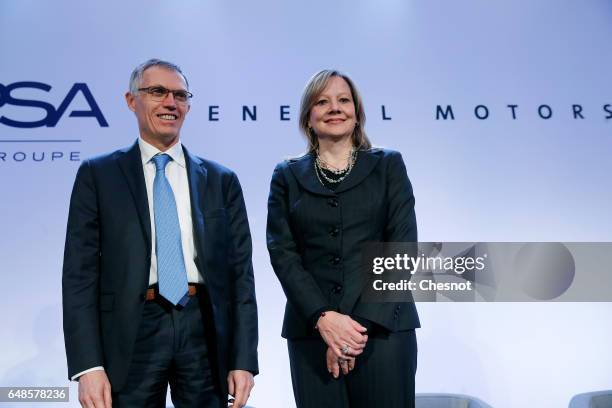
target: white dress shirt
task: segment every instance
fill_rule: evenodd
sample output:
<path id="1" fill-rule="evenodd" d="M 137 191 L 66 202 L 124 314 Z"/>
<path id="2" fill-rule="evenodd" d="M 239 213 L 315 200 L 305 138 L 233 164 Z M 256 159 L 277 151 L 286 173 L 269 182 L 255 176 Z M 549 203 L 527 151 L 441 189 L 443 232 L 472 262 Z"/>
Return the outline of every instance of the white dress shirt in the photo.
<path id="1" fill-rule="evenodd" d="M 181 235 L 181 241 L 188 282 L 193 283 L 203 283 L 204 281 L 195 264 L 197 253 L 194 242 L 193 226 L 191 214 L 191 206 L 189 185 L 184 154 L 181 143 L 177 142 L 174 146 L 162 153 L 168 154 L 172 159 L 166 166 L 165 175 L 172 189 L 176 203 Z M 144 173 L 149 208 L 151 231 L 151 264 L 149 274 L 149 285 L 156 284 L 158 280 L 157 275 L 157 267 L 154 212 L 153 199 L 153 185 L 156 173 L 155 164 L 151 160 L 154 156 L 162 152 L 141 138 L 138 139 Z M 97 366 L 78 373 L 72 377 L 73 382 L 82 375 L 92 371 L 104 370 L 103 366 Z"/>

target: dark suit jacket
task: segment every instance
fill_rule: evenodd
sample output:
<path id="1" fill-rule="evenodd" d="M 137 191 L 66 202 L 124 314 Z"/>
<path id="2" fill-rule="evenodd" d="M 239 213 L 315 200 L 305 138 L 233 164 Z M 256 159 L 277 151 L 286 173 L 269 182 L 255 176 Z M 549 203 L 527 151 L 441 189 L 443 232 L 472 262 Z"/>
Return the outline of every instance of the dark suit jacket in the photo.
<path id="1" fill-rule="evenodd" d="M 78 170 L 70 202 L 63 270 L 63 305 L 64 331 L 69 377 L 94 366 L 104 366 L 114 391 L 119 391 L 124 383 L 130 362 L 148 285 L 151 254 L 150 218 L 140 150 L 136 142 L 132 147 L 85 161 Z M 227 370 L 242 369 L 257 373 L 257 315 L 251 255 L 252 251 L 251 239 L 241 187 L 235 174 L 218 164 L 192 155 L 184 148 L 190 193 L 194 236 L 198 257 L 196 264 L 204 278 L 211 305 L 215 331 L 217 367 L 220 385 L 225 392 Z"/>
<path id="2" fill-rule="evenodd" d="M 318 312 L 326 308 L 372 321 L 393 332 L 421 327 L 414 303 L 361 303 L 360 298 L 364 282 L 360 274 L 361 250 L 365 242 L 410 242 L 418 240 L 412 188 L 401 155 L 394 151 L 377 148 L 359 152 L 357 161 L 350 175 L 333 192 L 320 184 L 314 169 L 314 155 L 310 154 L 278 164 L 273 172 L 268 207 L 267 242 L 272 264 L 288 300 L 285 311 L 282 336 L 288 339 L 315 336 L 311 322 Z"/>

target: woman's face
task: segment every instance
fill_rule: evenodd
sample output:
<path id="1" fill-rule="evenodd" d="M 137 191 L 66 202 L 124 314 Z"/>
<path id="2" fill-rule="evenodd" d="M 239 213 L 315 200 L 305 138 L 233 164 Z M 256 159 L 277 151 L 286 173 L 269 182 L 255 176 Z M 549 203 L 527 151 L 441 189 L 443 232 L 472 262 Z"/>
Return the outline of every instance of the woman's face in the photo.
<path id="1" fill-rule="evenodd" d="M 312 128 L 319 139 L 324 138 L 338 139 L 351 136 L 355 128 L 356 120 L 355 106 L 348 83 L 342 77 L 334 76 L 330 78 L 326 87 L 316 100 L 310 112 L 309 121 L 308 125 Z"/>

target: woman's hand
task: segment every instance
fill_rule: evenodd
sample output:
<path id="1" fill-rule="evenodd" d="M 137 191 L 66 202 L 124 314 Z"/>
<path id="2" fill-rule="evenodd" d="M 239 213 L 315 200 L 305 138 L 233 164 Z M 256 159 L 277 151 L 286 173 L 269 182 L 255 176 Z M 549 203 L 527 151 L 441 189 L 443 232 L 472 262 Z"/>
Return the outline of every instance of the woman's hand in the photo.
<path id="1" fill-rule="evenodd" d="M 343 358 L 339 359 L 331 348 L 328 347 L 326 353 L 326 361 L 328 372 L 335 378 L 339 378 L 340 370 L 345 376 L 354 368 L 355 364 L 355 357 Z"/>
<path id="2" fill-rule="evenodd" d="M 319 318 L 316 326 L 322 338 L 328 346 L 338 358 L 345 358 L 348 356 L 357 356 L 362 353 L 367 341 L 367 329 L 346 315 L 331 311 L 329 311 Z"/>

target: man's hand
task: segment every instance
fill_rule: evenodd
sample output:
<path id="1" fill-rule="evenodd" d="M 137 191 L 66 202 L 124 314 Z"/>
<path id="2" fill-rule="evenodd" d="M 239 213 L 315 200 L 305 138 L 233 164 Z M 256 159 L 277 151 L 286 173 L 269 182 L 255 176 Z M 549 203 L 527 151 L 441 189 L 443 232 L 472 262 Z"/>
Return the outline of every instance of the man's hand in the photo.
<path id="1" fill-rule="evenodd" d="M 318 319 L 317 328 L 321 336 L 325 342 L 333 351 L 338 358 L 345 358 L 349 356 L 356 356 L 362 353 L 367 341 L 367 329 L 346 315 L 331 311 L 329 311 Z M 348 349 L 347 353 L 342 351 Z"/>
<path id="2" fill-rule="evenodd" d="M 338 378 L 341 370 L 344 375 L 346 375 L 354 368 L 355 364 L 355 357 L 351 357 L 339 359 L 331 348 L 328 347 L 326 353 L 326 360 L 328 372 L 335 378 Z"/>
<path id="3" fill-rule="evenodd" d="M 246 403 L 250 395 L 250 392 L 254 386 L 254 379 L 251 372 L 243 370 L 233 370 L 229 372 L 227 380 L 228 382 L 229 394 L 233 396 L 234 400 L 230 406 L 232 408 L 242 408 Z"/>
<path id="4" fill-rule="evenodd" d="M 106 374 L 102 369 L 97 371 L 92 371 L 84 374 L 78 378 L 79 382 L 79 402 L 83 408 L 112 408 L 111 386 Z"/>

